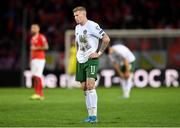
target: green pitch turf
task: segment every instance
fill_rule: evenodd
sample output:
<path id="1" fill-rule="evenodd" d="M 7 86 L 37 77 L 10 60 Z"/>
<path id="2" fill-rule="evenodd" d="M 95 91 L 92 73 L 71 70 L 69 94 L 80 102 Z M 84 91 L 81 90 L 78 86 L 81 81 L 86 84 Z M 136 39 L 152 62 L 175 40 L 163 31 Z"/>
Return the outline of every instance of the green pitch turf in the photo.
<path id="1" fill-rule="evenodd" d="M 125 99 L 121 98 L 121 92 L 120 88 L 117 87 L 108 89 L 102 88 L 98 88 L 97 91 L 99 97 L 98 108 L 98 116 L 99 122 L 95 124 L 86 123 L 82 122 L 87 115 L 85 107 L 85 102 L 83 92 L 79 89 L 45 89 L 45 93 L 46 99 L 43 101 L 32 101 L 27 98 L 33 93 L 33 89 L 13 88 L 0 88 L 0 126 L 7 126 L 9 127 L 18 126 L 27 127 L 25 126 L 38 127 L 40 126 L 45 127 L 56 127 L 54 126 L 63 127 L 124 127 L 137 126 L 135 127 L 146 126 L 152 127 L 155 126 L 180 126 L 180 88 L 161 88 L 157 89 L 147 88 L 141 89 L 133 88 L 132 95 L 130 99 Z"/>

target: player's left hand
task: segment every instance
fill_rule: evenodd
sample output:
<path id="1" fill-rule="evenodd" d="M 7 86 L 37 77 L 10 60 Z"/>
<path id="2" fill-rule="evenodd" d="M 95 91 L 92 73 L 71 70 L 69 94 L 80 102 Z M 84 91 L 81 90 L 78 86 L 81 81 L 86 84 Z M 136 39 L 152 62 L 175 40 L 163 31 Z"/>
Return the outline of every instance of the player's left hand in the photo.
<path id="1" fill-rule="evenodd" d="M 99 55 L 96 51 L 95 53 L 91 53 L 89 57 L 92 58 L 98 58 L 99 56 Z"/>
<path id="2" fill-rule="evenodd" d="M 36 50 L 36 47 L 35 46 L 31 46 L 31 50 Z"/>
<path id="3" fill-rule="evenodd" d="M 128 71 L 127 70 L 124 74 L 124 78 L 127 79 L 130 77 L 130 72 Z"/>

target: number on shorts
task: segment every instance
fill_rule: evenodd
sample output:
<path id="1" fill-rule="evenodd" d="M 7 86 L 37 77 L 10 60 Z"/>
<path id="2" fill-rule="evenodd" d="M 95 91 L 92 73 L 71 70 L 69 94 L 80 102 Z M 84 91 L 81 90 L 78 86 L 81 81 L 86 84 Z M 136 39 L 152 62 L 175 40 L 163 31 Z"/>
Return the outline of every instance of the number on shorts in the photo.
<path id="1" fill-rule="evenodd" d="M 91 74 L 95 74 L 95 66 L 91 66 Z"/>

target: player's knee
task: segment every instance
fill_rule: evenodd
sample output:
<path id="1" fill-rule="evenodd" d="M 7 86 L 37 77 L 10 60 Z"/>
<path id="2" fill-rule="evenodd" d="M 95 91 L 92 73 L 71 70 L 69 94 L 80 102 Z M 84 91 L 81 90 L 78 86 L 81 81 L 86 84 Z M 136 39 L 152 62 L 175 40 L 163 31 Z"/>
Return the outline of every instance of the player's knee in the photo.
<path id="1" fill-rule="evenodd" d="M 95 87 L 96 86 L 92 83 L 88 83 L 87 85 L 87 89 L 90 90 L 94 89 Z"/>
<path id="2" fill-rule="evenodd" d="M 83 91 L 87 91 L 88 90 L 86 86 L 82 86 Z"/>
<path id="3" fill-rule="evenodd" d="M 85 82 L 84 82 L 82 84 L 81 82 L 81 87 L 85 92 L 87 89 L 87 87 Z"/>
<path id="4" fill-rule="evenodd" d="M 87 89 L 90 90 L 94 89 L 95 87 L 95 79 L 93 78 L 88 78 L 87 83 Z"/>

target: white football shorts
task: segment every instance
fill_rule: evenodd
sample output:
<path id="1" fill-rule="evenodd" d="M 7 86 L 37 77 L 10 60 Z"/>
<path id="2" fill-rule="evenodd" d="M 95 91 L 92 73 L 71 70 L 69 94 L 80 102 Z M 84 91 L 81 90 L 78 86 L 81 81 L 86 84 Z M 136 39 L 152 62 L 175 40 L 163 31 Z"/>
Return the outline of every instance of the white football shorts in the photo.
<path id="1" fill-rule="evenodd" d="M 33 76 L 35 76 L 42 77 L 44 68 L 45 66 L 45 60 L 43 59 L 32 59 L 31 62 L 31 71 Z"/>

